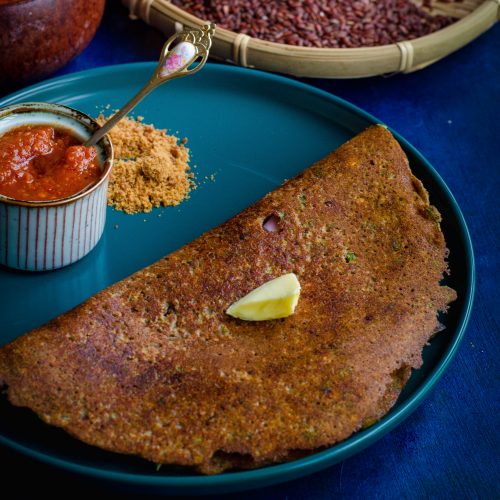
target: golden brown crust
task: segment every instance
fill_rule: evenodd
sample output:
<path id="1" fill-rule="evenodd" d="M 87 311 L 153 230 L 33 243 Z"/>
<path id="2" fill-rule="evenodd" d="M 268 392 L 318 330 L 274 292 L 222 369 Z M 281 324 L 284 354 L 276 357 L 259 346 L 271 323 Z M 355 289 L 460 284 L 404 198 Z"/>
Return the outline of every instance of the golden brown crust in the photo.
<path id="1" fill-rule="evenodd" d="M 389 132 L 377 125 L 359 135 L 240 214 L 172 254 L 90 298 L 80 306 L 0 349 L 0 380 L 7 384 L 11 403 L 32 408 L 44 421 L 61 427 L 83 441 L 116 452 L 137 454 L 155 462 L 194 466 L 203 473 L 215 473 L 231 467 L 253 467 L 285 460 L 340 441 L 382 416 L 393 405 L 412 368 L 421 366 L 421 350 L 437 327 L 436 313 L 454 299 L 454 291 L 438 285 L 446 268 L 444 239 L 422 184 L 411 175 L 405 155 Z M 253 323 L 233 319 L 223 312 L 233 302 L 269 279 L 290 272 L 296 273 L 303 289 L 295 314 L 282 320 Z M 279 232 L 265 232 L 261 224 L 270 213 L 279 217 Z"/>

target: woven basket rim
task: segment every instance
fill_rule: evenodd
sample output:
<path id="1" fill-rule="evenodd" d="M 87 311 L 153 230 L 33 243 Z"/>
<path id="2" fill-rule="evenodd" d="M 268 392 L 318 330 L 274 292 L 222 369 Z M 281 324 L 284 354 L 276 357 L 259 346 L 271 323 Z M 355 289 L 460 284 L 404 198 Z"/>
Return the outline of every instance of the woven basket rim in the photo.
<path id="1" fill-rule="evenodd" d="M 451 24 L 430 34 L 385 45 L 344 48 L 322 47 L 304 47 L 264 40 L 221 27 L 216 28 L 211 58 L 243 66 L 301 77 L 330 78 L 360 78 L 398 73 L 409 73 L 423 68 L 447 56 L 467 44 L 493 26 L 500 16 L 500 0 L 468 0 L 458 14 L 464 15 Z M 164 32 L 173 30 L 177 32 L 183 29 L 200 27 L 209 22 L 189 12 L 167 0 L 121 0 L 128 7 L 133 16 L 140 18 Z"/>

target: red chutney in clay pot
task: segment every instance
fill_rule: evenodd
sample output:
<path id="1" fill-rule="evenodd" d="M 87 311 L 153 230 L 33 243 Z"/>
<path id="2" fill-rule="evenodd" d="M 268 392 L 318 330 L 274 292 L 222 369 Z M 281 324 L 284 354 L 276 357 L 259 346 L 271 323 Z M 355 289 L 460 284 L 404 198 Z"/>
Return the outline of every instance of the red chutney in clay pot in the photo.
<path id="1" fill-rule="evenodd" d="M 0 88 L 12 85 L 40 79 L 52 73 L 63 66 L 86 47 L 93 37 L 102 17 L 105 0 L 0 0 Z"/>

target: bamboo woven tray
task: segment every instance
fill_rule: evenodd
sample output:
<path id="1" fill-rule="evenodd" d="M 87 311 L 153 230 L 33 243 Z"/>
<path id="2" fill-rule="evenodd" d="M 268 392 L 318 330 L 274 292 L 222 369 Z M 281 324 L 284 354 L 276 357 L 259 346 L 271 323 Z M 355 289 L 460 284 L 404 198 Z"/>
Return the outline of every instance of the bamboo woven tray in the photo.
<path id="1" fill-rule="evenodd" d="M 490 28 L 500 18 L 500 0 L 464 0 L 458 3 L 446 3 L 436 0 L 433 4 L 432 13 L 456 17 L 458 21 L 429 35 L 395 44 L 374 47 L 356 48 L 319 48 L 301 47 L 265 41 L 217 27 L 211 53 L 214 58 L 242 66 L 300 76 L 327 78 L 354 78 L 401 72 L 410 72 L 426 67 L 462 47 Z M 194 27 L 202 25 L 209 21 L 200 19 L 173 5 L 167 0 L 121 0 L 128 7 L 132 16 L 141 18 L 147 23 L 157 28 L 167 35 L 187 27 Z"/>

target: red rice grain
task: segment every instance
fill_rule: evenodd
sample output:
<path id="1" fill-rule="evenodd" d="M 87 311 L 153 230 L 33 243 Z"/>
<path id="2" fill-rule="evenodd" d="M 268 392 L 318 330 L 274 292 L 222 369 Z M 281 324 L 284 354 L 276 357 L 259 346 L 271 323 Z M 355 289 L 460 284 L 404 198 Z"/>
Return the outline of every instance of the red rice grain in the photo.
<path id="1" fill-rule="evenodd" d="M 376 46 L 412 39 L 432 33 L 454 22 L 454 18 L 438 15 L 432 15 L 409 0 L 208 0 L 172 0 L 172 3 L 205 20 L 209 20 L 227 29 L 264 40 L 298 46 L 342 48 Z M 423 0 L 423 6 L 430 7 L 430 0 Z"/>

